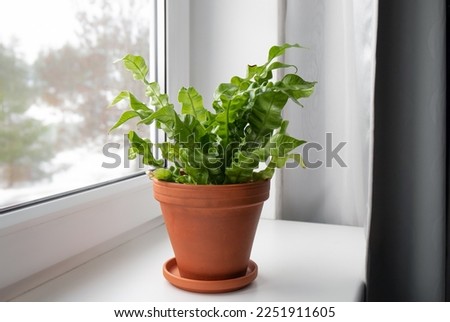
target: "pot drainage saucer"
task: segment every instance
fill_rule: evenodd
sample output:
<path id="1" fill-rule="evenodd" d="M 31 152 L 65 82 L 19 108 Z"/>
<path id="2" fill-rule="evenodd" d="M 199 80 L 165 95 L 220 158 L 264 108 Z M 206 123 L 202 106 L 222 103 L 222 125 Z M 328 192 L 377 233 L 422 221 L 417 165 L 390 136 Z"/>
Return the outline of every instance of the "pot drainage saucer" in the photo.
<path id="1" fill-rule="evenodd" d="M 248 285 L 256 278 L 258 271 L 257 264 L 250 259 L 246 275 L 240 277 L 222 280 L 195 280 L 181 277 L 178 268 L 177 263 L 175 258 L 172 258 L 163 265 L 163 275 L 171 284 L 181 289 L 188 291 L 202 293 L 221 293 L 233 291 L 240 289 Z"/>

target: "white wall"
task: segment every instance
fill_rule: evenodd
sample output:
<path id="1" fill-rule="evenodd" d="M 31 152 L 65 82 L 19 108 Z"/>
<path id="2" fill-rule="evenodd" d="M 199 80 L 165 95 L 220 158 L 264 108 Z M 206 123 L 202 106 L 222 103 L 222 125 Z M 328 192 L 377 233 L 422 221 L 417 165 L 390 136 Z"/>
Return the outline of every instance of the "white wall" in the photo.
<path id="1" fill-rule="evenodd" d="M 212 101 L 212 95 L 217 85 L 222 82 L 228 82 L 231 77 L 235 75 L 245 76 L 247 64 L 259 64 L 265 62 L 268 50 L 273 45 L 278 44 L 278 0 L 191 0 L 190 33 L 190 84 L 198 89 L 205 99 L 205 103 Z"/>

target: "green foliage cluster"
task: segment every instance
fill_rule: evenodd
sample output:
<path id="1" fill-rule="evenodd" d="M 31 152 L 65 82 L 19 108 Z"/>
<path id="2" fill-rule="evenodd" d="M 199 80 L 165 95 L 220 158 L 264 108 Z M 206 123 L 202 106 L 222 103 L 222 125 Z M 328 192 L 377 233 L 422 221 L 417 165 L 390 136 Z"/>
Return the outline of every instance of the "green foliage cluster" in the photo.
<path id="1" fill-rule="evenodd" d="M 110 104 L 114 105 L 123 100 L 129 100 L 129 109 L 125 111 L 110 130 L 114 130 L 131 119 L 140 118 L 139 124 L 149 125 L 156 121 L 156 127 L 165 131 L 168 141 L 160 143 L 152 143 L 149 138 L 141 138 L 134 130 L 127 133 L 130 142 L 129 159 L 142 155 L 143 163 L 157 168 L 151 174 L 158 179 L 173 182 L 195 184 L 224 184 L 243 183 L 269 179 L 273 176 L 275 169 L 285 167 L 287 160 L 294 160 L 303 166 L 302 156 L 293 150 L 306 142 L 287 134 L 288 121 L 283 119 L 282 111 L 289 99 L 301 106 L 299 100 L 312 94 L 316 82 L 306 81 L 297 75 L 297 67 L 276 60 L 289 48 L 300 47 L 297 43 L 270 47 L 267 62 L 262 65 L 249 65 L 246 77 L 233 76 L 229 83 L 222 83 L 216 89 L 211 111 L 204 107 L 202 96 L 192 87 L 179 89 L 178 101 L 181 105 L 181 113 L 177 112 L 166 93 L 161 93 L 159 83 L 147 81 L 148 67 L 142 56 L 127 55 L 121 59 L 126 69 L 131 72 L 134 78 L 144 84 L 149 101 L 148 105 L 140 101 L 129 91 L 121 91 Z M 273 81 L 275 69 L 295 69 L 278 81 Z M 153 152 L 155 147 L 160 151 L 163 159 L 157 159 Z M 165 160 L 170 161 L 169 166 L 165 168 Z"/>

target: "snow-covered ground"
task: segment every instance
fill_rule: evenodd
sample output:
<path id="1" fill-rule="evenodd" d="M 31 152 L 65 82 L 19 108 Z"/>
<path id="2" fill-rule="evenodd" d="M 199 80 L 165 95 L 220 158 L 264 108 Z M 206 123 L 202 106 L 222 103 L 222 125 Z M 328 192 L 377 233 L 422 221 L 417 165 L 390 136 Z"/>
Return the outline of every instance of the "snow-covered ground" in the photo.
<path id="1" fill-rule="evenodd" d="M 123 147 L 121 150 L 109 149 L 109 152 L 117 155 L 116 158 L 120 157 L 121 163 L 111 157 L 104 155 L 101 148 L 87 145 L 83 147 L 77 148 L 59 153 L 50 161 L 50 167 L 59 170 L 50 177 L 39 181 L 9 188 L 0 188 L 0 208 L 37 199 L 99 183 L 131 174 L 137 171 L 145 171 L 144 166 L 139 168 L 137 162 L 124 161 Z M 104 166 L 105 164 L 114 165 L 115 161 L 118 167 L 108 168 Z"/>

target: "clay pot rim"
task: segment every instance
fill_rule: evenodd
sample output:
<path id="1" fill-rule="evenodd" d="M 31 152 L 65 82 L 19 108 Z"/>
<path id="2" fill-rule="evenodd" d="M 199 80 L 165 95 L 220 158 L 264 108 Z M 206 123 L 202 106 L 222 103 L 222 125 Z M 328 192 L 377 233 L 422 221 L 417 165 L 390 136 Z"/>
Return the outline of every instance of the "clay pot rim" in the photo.
<path id="1" fill-rule="evenodd" d="M 221 208 L 225 209 L 246 206 L 253 206 L 262 202 L 268 199 L 270 195 L 270 180 L 265 180 L 254 182 L 238 184 L 218 185 L 199 185 L 160 181 L 155 179 L 153 193 L 156 200 L 163 204 L 170 204 L 178 206 L 197 208 L 205 208 L 216 209 Z"/>
<path id="2" fill-rule="evenodd" d="M 233 184 L 189 184 L 173 182 L 163 181 L 159 180 L 155 178 L 150 179 L 155 183 L 161 186 L 166 186 L 175 187 L 181 189 L 188 189 L 207 190 L 212 188 L 217 189 L 221 189 L 226 190 L 246 187 L 250 187 L 267 184 L 270 184 L 270 179 L 263 180 L 252 182 L 241 183 Z"/>

